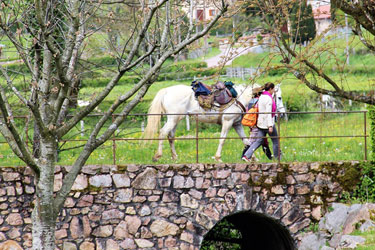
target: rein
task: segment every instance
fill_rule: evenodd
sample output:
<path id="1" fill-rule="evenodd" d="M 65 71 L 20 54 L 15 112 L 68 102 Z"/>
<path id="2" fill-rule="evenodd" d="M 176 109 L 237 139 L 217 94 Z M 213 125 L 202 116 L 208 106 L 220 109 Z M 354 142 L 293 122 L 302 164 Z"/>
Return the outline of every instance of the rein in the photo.
<path id="1" fill-rule="evenodd" d="M 236 99 L 235 98 L 235 103 L 242 109 L 243 113 L 246 113 L 246 109 L 242 103 Z"/>

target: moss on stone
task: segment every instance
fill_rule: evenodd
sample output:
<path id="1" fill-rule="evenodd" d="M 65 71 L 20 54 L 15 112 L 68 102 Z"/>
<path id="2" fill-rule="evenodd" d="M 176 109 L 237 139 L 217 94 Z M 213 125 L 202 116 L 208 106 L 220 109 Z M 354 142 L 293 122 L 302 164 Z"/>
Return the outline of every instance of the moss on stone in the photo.
<path id="1" fill-rule="evenodd" d="M 355 165 L 350 165 L 348 166 L 343 166 L 347 169 L 344 172 L 344 174 L 340 176 L 337 176 L 337 182 L 342 186 L 345 191 L 353 191 L 359 182 L 360 181 L 361 173 L 360 169 L 357 169 Z"/>
<path id="2" fill-rule="evenodd" d="M 89 186 L 83 191 L 84 193 L 95 192 L 100 192 L 102 189 L 102 187 L 96 187 L 91 185 L 87 185 Z"/>
<path id="3" fill-rule="evenodd" d="M 116 173 L 123 173 L 127 172 L 127 165 L 117 165 L 117 169 Z"/>
<path id="4" fill-rule="evenodd" d="M 275 185 L 276 184 L 284 185 L 288 184 L 286 182 L 286 178 L 288 174 L 287 172 L 278 172 L 276 178 L 275 177 L 276 181 Z"/>

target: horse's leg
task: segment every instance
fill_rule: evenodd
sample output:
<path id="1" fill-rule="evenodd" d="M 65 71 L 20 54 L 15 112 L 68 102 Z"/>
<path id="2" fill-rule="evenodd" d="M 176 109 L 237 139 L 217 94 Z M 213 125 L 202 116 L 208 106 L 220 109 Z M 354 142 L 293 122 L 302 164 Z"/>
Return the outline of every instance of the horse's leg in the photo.
<path id="1" fill-rule="evenodd" d="M 246 146 L 248 143 L 248 139 L 244 131 L 244 129 L 241 123 L 236 123 L 232 125 L 235 130 L 239 136 L 242 140 L 242 141 Z"/>
<path id="2" fill-rule="evenodd" d="M 178 117 L 168 117 L 167 120 L 166 124 L 160 129 L 159 138 L 159 144 L 158 149 L 156 153 L 153 158 L 153 161 L 158 161 L 162 156 L 163 139 L 166 138 L 167 134 L 168 136 L 172 130 L 177 127 L 177 124 L 179 120 Z M 173 153 L 172 156 L 173 158 Z"/>
<path id="3" fill-rule="evenodd" d="M 219 141 L 218 149 L 217 150 L 214 159 L 220 162 L 221 162 L 221 153 L 223 145 L 224 145 L 225 139 L 227 135 L 229 130 L 232 126 L 233 125 L 233 121 L 231 120 L 223 120 L 221 132 L 220 136 L 221 138 Z"/>
<path id="4" fill-rule="evenodd" d="M 177 126 L 177 123 L 176 123 L 173 129 L 169 132 L 168 139 L 170 145 L 172 157 L 173 160 L 176 160 L 178 155 L 177 155 L 174 142 L 175 140 L 175 134 Z"/>

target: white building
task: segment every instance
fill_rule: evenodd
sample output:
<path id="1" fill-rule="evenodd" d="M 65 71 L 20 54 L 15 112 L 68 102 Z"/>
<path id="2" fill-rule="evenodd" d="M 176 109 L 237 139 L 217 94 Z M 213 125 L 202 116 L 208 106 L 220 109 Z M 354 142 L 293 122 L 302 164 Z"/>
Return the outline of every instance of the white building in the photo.
<path id="1" fill-rule="evenodd" d="M 330 27 L 331 23 L 332 24 L 330 8 L 330 5 L 320 5 L 319 7 L 315 8 L 313 8 L 313 12 L 316 28 L 317 35 L 319 35 L 325 30 Z"/>
<path id="2" fill-rule="evenodd" d="M 209 20 L 213 18 L 219 13 L 219 8 L 217 7 L 221 7 L 221 1 L 219 0 L 186 0 L 184 10 L 190 17 L 190 13 L 191 9 L 192 9 L 192 16 L 193 20 L 198 21 L 205 21 Z M 228 0 L 226 2 L 232 3 L 236 0 Z M 190 6 L 192 3 L 192 8 Z"/>

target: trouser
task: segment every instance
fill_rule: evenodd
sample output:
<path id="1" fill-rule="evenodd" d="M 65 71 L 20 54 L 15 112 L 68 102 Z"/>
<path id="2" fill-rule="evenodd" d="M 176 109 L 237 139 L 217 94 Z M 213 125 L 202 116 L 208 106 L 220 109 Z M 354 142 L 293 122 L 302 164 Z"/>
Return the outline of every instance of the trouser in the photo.
<path id="1" fill-rule="evenodd" d="M 270 136 L 273 144 L 273 149 L 274 157 L 277 158 L 278 158 L 279 148 L 279 139 L 276 137 L 278 136 L 277 131 L 275 125 L 273 127 L 273 132 L 271 133 L 270 134 L 268 129 L 260 129 L 259 127 L 256 137 L 258 137 L 250 146 L 248 150 L 245 152 L 245 156 L 249 159 L 251 158 L 254 152 L 258 147 L 262 145 L 264 138 L 266 135 L 267 133 Z"/>

